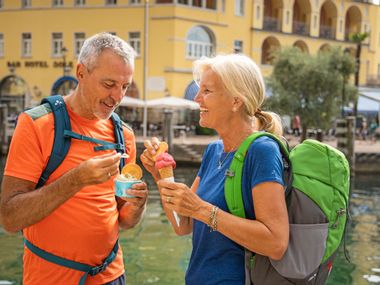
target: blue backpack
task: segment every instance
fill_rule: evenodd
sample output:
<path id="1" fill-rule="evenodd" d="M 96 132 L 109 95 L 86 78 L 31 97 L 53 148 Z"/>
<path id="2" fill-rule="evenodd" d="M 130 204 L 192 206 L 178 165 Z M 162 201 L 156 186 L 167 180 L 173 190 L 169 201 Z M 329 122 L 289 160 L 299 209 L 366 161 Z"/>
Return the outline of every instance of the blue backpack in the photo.
<path id="1" fill-rule="evenodd" d="M 100 140 L 82 135 L 72 132 L 71 127 L 70 120 L 63 97 L 59 95 L 55 95 L 44 98 L 41 103 L 44 107 L 46 112 L 52 111 L 54 116 L 54 141 L 51 154 L 47 164 L 36 186 L 36 189 L 42 187 L 50 176 L 64 160 L 69 150 L 72 138 L 87 141 L 96 144 L 94 148 L 95 151 L 114 149 L 118 152 L 125 153 L 124 135 L 122 121 L 116 113 L 112 113 L 111 119 L 114 125 L 114 130 L 116 143 Z M 27 248 L 36 255 L 50 262 L 66 267 L 83 272 L 81 279 L 79 281 L 79 285 L 84 285 L 88 275 L 93 276 L 104 271 L 107 267 L 115 258 L 117 254 L 119 246 L 118 239 L 106 258 L 104 259 L 102 264 L 95 266 L 90 265 L 66 259 L 48 252 L 34 245 L 24 238 L 24 243 Z M 35 108 L 25 112 L 32 117 L 42 113 Z M 125 159 L 121 159 L 120 164 L 120 170 L 125 164 Z M 42 106 L 36 107 L 41 108 Z"/>

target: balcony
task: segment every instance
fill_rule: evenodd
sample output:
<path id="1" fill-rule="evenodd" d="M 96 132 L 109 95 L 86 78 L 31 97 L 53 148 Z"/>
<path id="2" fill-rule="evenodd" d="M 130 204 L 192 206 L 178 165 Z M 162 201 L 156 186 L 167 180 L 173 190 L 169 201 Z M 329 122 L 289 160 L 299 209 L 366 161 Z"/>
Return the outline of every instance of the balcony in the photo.
<path id="1" fill-rule="evenodd" d="M 263 30 L 272 31 L 281 31 L 281 27 L 279 19 L 272 17 L 264 17 L 264 19 Z"/>
<path id="2" fill-rule="evenodd" d="M 373 3 L 377 1 L 369 0 L 353 0 L 353 2 L 362 3 L 371 4 L 375 4 Z"/>
<path id="3" fill-rule="evenodd" d="M 294 34 L 303 35 L 308 35 L 309 33 L 309 31 L 307 23 L 298 21 L 293 21 L 293 32 Z"/>
<path id="4" fill-rule="evenodd" d="M 335 37 L 335 28 L 328 26 L 321 25 L 320 28 L 320 38 L 330 39 L 334 39 Z"/>

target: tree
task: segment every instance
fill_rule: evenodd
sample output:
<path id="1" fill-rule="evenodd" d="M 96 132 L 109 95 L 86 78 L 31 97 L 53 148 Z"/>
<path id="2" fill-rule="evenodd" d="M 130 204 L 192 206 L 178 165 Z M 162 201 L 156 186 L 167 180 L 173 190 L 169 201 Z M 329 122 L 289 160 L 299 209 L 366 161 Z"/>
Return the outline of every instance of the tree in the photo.
<path id="1" fill-rule="evenodd" d="M 349 77 L 355 72 L 355 62 L 348 50 L 343 51 L 339 48 L 335 48 L 330 50 L 329 54 L 330 58 L 329 61 L 331 70 L 336 70 L 341 76 L 342 82 L 342 86 L 341 90 L 342 94 L 341 109 L 341 116 L 344 117 L 344 106 L 346 106 L 348 102 L 356 102 L 357 100 L 356 96 L 356 92 L 352 92 L 353 86 L 350 84 L 348 84 Z"/>
<path id="2" fill-rule="evenodd" d="M 355 86 L 358 87 L 359 85 L 360 65 L 360 59 L 361 55 L 362 43 L 367 39 L 365 38 L 369 37 L 369 33 L 366 32 L 362 33 L 358 32 L 360 33 L 355 33 L 351 35 L 350 39 L 355 43 L 356 43 L 356 52 L 355 56 L 356 60 L 355 81 Z M 355 117 L 357 116 L 357 112 L 358 100 L 355 100 L 354 104 L 354 108 L 353 112 Z"/>
<path id="3" fill-rule="evenodd" d="M 318 55 L 312 56 L 299 50 L 298 48 L 285 48 L 275 54 L 273 73 L 269 79 L 268 85 L 271 89 L 273 94 L 267 101 L 269 108 L 284 115 L 285 114 L 292 116 L 299 115 L 301 119 L 302 130 L 301 141 L 306 138 L 306 133 L 308 128 L 330 128 L 332 119 L 339 111 L 342 101 L 341 90 L 342 92 L 343 77 L 340 72 L 343 68 L 346 73 L 346 61 L 347 57 L 342 58 L 344 55 L 341 50 L 333 49 L 327 52 L 320 52 Z M 342 64 L 335 64 L 342 61 Z"/>

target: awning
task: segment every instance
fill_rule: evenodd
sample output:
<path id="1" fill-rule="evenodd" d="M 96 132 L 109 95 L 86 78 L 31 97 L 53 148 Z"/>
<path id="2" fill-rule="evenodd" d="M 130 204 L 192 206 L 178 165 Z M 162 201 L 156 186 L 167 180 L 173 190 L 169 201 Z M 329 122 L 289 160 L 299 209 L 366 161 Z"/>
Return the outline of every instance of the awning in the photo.
<path id="1" fill-rule="evenodd" d="M 380 88 L 359 87 L 358 112 L 359 111 L 379 111 L 380 109 Z"/>

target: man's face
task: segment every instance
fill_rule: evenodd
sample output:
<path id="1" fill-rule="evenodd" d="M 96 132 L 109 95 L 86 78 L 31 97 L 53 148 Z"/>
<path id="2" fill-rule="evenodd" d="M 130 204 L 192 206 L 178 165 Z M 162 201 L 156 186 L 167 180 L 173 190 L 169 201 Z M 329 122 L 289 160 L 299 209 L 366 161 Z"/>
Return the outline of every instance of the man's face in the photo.
<path id="1" fill-rule="evenodd" d="M 132 81 L 132 77 L 134 68 L 131 64 L 126 63 L 122 57 L 109 50 L 105 50 L 98 58 L 94 65 L 89 71 L 85 65 L 80 64 L 78 68 L 79 90 L 82 96 L 85 96 L 86 106 L 82 106 L 85 110 L 85 116 L 90 119 L 108 119 L 116 108 L 120 103 Z"/>

